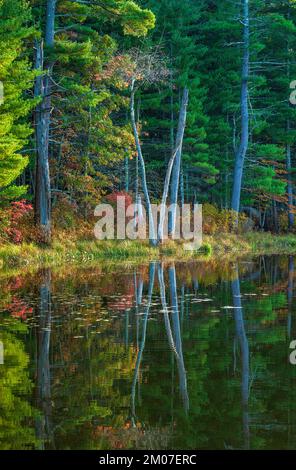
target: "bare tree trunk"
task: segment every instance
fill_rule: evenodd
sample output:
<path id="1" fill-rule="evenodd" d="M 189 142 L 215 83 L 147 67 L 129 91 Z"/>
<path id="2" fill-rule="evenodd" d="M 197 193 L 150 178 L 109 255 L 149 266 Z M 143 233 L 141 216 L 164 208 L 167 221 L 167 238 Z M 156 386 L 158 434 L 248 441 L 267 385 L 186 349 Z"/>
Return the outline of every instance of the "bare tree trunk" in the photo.
<path id="1" fill-rule="evenodd" d="M 185 203 L 184 185 L 184 172 L 182 163 L 181 161 L 180 176 L 180 199 L 181 207 L 183 207 Z"/>
<path id="2" fill-rule="evenodd" d="M 290 143 L 288 143 L 286 149 L 286 158 L 287 180 L 287 185 L 288 207 L 288 224 L 289 230 L 292 230 L 294 226 L 294 222 L 293 205 L 294 205 L 293 190 L 291 172 L 292 165 L 291 164 L 291 147 Z M 288 119 L 287 126 L 287 132 L 289 132 L 290 128 L 290 123 Z"/>
<path id="3" fill-rule="evenodd" d="M 43 42 L 38 40 L 35 44 L 35 68 L 44 73 L 36 78 L 35 89 L 35 96 L 41 100 L 36 109 L 36 142 L 37 154 L 35 188 L 35 216 L 36 224 L 40 227 L 42 242 L 49 244 L 51 241 L 51 194 L 50 183 L 49 160 L 49 140 L 50 124 L 51 102 L 51 83 L 52 65 L 44 66 Z M 47 0 L 45 36 L 45 45 L 51 48 L 54 44 L 54 28 L 56 0 Z"/>
<path id="4" fill-rule="evenodd" d="M 47 46 L 52 47 L 54 44 L 54 33 L 55 35 L 54 26 L 55 21 L 56 1 L 58 0 L 47 0 L 46 19 L 45 38 L 45 42 Z"/>
<path id="5" fill-rule="evenodd" d="M 135 90 L 133 82 L 131 89 L 130 109 L 131 119 L 137 152 L 138 158 L 140 164 L 141 170 L 141 176 L 143 189 L 145 200 L 147 210 L 149 219 L 149 239 L 152 246 L 157 246 L 157 237 L 153 217 L 150 198 L 147 184 L 145 164 L 142 152 L 138 131 L 136 122 L 135 113 Z"/>
<path id="6" fill-rule="evenodd" d="M 182 150 L 185 128 L 187 115 L 188 95 L 189 93 L 187 87 L 183 91 L 183 95 L 180 113 L 179 122 L 177 133 L 176 143 L 177 153 L 175 158 L 172 172 L 171 193 L 171 204 L 177 204 L 178 198 L 180 176 L 181 170 Z M 171 236 L 175 233 L 176 217 L 176 210 L 172 210 L 169 215 L 169 227 L 168 231 Z M 181 143 L 178 149 L 178 141 Z"/>
<path id="7" fill-rule="evenodd" d="M 249 66 L 249 54 L 250 56 L 249 47 L 250 38 L 249 25 L 249 0 L 242 0 L 243 12 L 243 39 L 244 49 L 243 58 L 242 75 L 241 98 L 241 137 L 240 144 L 235 156 L 235 162 L 234 177 L 232 199 L 232 208 L 237 214 L 236 225 L 238 222 L 238 213 L 240 209 L 240 205 L 242 182 L 245 157 L 248 149 L 249 141 L 249 120 L 248 97 Z"/>
<path id="8" fill-rule="evenodd" d="M 129 192 L 129 161 L 128 156 L 126 156 L 124 161 L 125 167 L 125 191 L 128 192 Z"/>
<path id="9" fill-rule="evenodd" d="M 41 100 L 36 109 L 36 144 L 37 152 L 35 186 L 35 220 L 41 231 L 41 236 L 42 242 L 49 244 L 51 240 L 51 206 L 50 183 L 49 164 L 48 157 L 49 135 L 49 118 L 47 110 L 48 100 L 46 97 L 46 77 L 40 76 L 36 78 L 35 89 L 35 96 L 40 98 Z M 39 70 L 43 70 L 43 42 L 39 41 L 35 45 L 36 51 L 35 67 Z"/>
<path id="10" fill-rule="evenodd" d="M 149 192 L 147 184 L 145 164 L 142 152 L 135 115 L 135 90 L 133 82 L 131 89 L 130 112 L 138 159 L 140 164 L 141 169 L 142 183 L 145 200 L 149 218 L 149 236 L 150 242 L 153 246 L 157 246 L 158 242 L 163 240 L 163 231 L 165 216 L 165 208 L 167 200 L 172 170 L 176 156 L 181 149 L 186 125 L 188 98 L 188 88 L 184 89 L 182 102 L 179 117 L 178 132 L 177 136 L 176 147 L 169 161 L 165 179 L 163 192 L 159 226 L 158 229 L 158 237 L 156 232 L 157 228 L 154 223 Z M 179 179 L 180 169 L 179 169 L 178 179 Z"/>
<path id="11" fill-rule="evenodd" d="M 172 44 L 170 44 L 170 139 L 171 153 L 175 152 L 174 151 L 175 143 L 175 131 L 174 127 L 175 127 L 174 106 L 174 90 L 173 69 L 173 51 Z"/>
<path id="12" fill-rule="evenodd" d="M 294 201 L 293 192 L 293 188 L 291 171 L 292 167 L 291 160 L 291 145 L 289 141 L 288 141 L 286 149 L 286 159 L 287 181 L 287 185 L 288 207 L 288 226 L 289 230 L 293 229 L 295 220 L 293 212 Z M 287 77 L 290 81 L 290 61 L 288 57 L 287 62 Z M 290 121 L 291 120 L 287 119 L 287 136 L 290 140 Z M 288 5 L 288 13 L 287 17 L 289 21 L 291 16 L 290 5 Z M 289 54 L 290 48 L 290 44 L 288 39 L 287 44 L 287 54 Z"/>
<path id="13" fill-rule="evenodd" d="M 166 206 L 172 172 L 173 170 L 172 188 L 173 186 L 173 200 L 171 200 L 171 204 L 177 204 L 180 173 L 181 158 L 182 152 L 182 147 L 185 129 L 186 125 L 187 113 L 188 100 L 189 92 L 187 88 L 184 88 L 181 106 L 179 115 L 178 130 L 177 135 L 176 146 L 174 151 L 169 161 L 166 174 L 164 185 L 158 232 L 158 241 L 163 242 L 163 233 L 165 216 Z M 176 209 L 175 207 L 172 211 L 172 218 L 173 222 L 172 227 L 172 234 L 175 229 Z M 177 169 L 174 172 L 173 167 Z"/>

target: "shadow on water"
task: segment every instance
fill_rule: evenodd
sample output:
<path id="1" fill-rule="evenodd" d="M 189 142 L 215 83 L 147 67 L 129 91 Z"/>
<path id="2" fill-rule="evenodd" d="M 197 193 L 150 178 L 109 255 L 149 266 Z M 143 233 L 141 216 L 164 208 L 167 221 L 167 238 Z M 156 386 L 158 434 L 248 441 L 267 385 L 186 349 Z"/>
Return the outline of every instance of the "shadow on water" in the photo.
<path id="1" fill-rule="evenodd" d="M 26 276 L 2 280 L 0 303 L 0 339 L 4 344 L 5 362 L 0 367 L 1 403 L 0 448 L 9 448 L 10 436 L 17 433 L 14 448 L 61 449 L 124 449 L 129 448 L 152 449 L 252 449 L 293 448 L 296 436 L 296 369 L 288 362 L 290 341 L 296 338 L 293 320 L 295 313 L 294 290 L 294 257 L 261 257 L 223 265 L 219 263 L 154 263 L 124 270 L 119 268 L 110 273 L 97 269 L 60 273 L 43 270 L 35 277 Z"/>

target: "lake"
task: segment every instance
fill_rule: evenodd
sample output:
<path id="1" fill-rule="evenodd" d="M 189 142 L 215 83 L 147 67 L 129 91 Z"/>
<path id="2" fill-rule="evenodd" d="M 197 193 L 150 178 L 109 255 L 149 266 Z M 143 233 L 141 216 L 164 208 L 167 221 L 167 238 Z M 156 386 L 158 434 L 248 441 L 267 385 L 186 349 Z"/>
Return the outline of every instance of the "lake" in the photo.
<path id="1" fill-rule="evenodd" d="M 290 362 L 290 344 L 296 337 L 294 281 L 296 262 L 293 257 L 280 256 L 244 259 L 237 262 L 218 261 L 175 263 L 153 263 L 137 266 L 67 266 L 57 269 L 0 277 L 0 340 L 3 347 L 3 362 L 0 367 L 0 449 L 280 449 L 294 449 L 296 440 L 296 366 Z"/>

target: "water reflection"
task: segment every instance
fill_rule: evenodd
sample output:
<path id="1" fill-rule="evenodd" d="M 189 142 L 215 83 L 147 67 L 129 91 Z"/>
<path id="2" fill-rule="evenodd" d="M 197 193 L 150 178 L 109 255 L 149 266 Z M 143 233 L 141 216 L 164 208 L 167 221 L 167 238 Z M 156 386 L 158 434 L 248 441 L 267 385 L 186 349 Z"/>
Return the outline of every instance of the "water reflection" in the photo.
<path id="1" fill-rule="evenodd" d="M 1 280 L 0 309 L 0 340 L 4 342 L 5 362 L 0 368 L 0 448 L 79 449 L 137 448 L 150 449 L 251 449 L 294 448 L 296 433 L 296 370 L 287 360 L 291 338 L 296 340 L 294 293 L 294 257 L 261 257 L 234 263 L 153 263 L 135 268 L 80 269 L 70 272 L 43 270 L 35 276 L 30 274 Z"/>
<path id="2" fill-rule="evenodd" d="M 36 432 L 42 450 L 45 442 L 51 442 L 54 448 L 54 433 L 52 427 L 52 411 L 51 388 L 50 352 L 51 332 L 52 327 L 51 306 L 51 273 L 49 269 L 40 272 L 41 285 L 39 290 L 40 294 L 38 337 L 37 381 L 37 402 L 38 408 L 41 412 L 37 421 Z"/>
<path id="3" fill-rule="evenodd" d="M 133 379 L 131 396 L 132 418 L 132 423 L 135 428 L 136 424 L 136 408 L 135 404 L 136 392 L 136 386 L 139 381 L 139 374 L 142 357 L 144 351 L 146 339 L 147 326 L 151 305 L 154 286 L 155 272 L 155 263 L 151 263 L 149 270 L 149 281 L 148 300 L 143 317 L 142 328 L 142 336 L 140 348 L 138 345 L 138 323 L 139 311 L 138 309 L 141 304 L 142 300 L 142 289 L 143 283 L 141 278 L 140 285 L 141 287 L 140 292 L 140 296 L 137 287 L 137 281 L 135 281 L 136 303 L 137 329 L 137 345 L 138 351 L 136 365 Z"/>
<path id="4" fill-rule="evenodd" d="M 250 372 L 249 359 L 249 346 L 244 323 L 244 314 L 242 306 L 239 272 L 237 264 L 236 263 L 235 272 L 235 277 L 231 284 L 232 286 L 233 303 L 234 309 L 234 315 L 236 334 L 236 338 L 239 342 L 241 355 L 241 367 L 242 385 L 241 385 L 243 417 L 244 447 L 245 449 L 249 449 L 250 445 L 249 413 L 249 376 Z"/>
<path id="5" fill-rule="evenodd" d="M 292 307 L 293 295 L 294 275 L 294 260 L 293 256 L 289 256 L 288 267 L 288 293 L 287 297 L 288 301 L 288 305 L 287 326 L 287 332 L 289 340 L 291 338 L 292 328 Z"/>

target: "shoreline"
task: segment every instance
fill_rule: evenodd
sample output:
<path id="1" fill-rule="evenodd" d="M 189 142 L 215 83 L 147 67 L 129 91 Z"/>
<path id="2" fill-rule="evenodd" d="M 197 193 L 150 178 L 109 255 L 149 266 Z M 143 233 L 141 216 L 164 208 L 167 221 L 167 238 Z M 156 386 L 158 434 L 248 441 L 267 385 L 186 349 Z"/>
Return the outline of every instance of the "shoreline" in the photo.
<path id="1" fill-rule="evenodd" d="M 0 244 L 0 270 L 12 268 L 38 268 L 54 266 L 62 266 L 66 264 L 84 265 L 103 262 L 114 263 L 138 263 L 157 260 L 170 261 L 179 261 L 219 259 L 239 258 L 249 255 L 296 255 L 296 235 L 292 234 L 280 235 L 274 235 L 269 233 L 251 232 L 243 235 L 225 234 L 204 236 L 202 248 L 198 252 L 185 251 L 181 243 L 169 241 L 163 245 L 156 248 L 150 247 L 148 242 L 136 241 L 112 241 L 76 240 L 54 240 L 51 247 L 41 247 L 34 243 L 24 243 L 19 245 L 9 244 Z"/>

